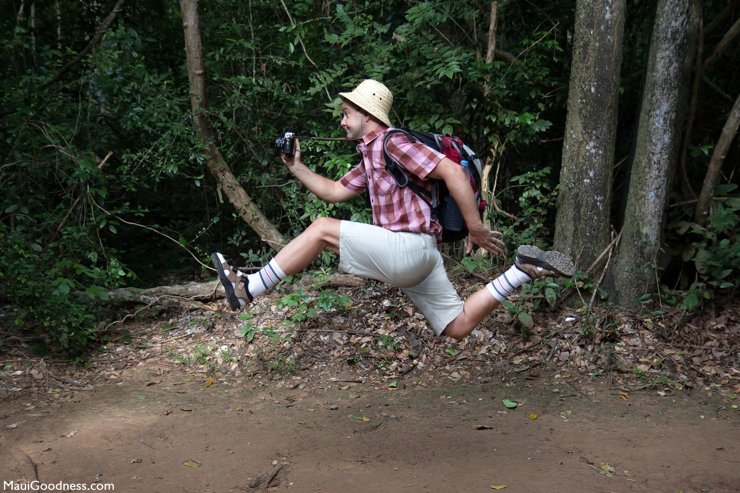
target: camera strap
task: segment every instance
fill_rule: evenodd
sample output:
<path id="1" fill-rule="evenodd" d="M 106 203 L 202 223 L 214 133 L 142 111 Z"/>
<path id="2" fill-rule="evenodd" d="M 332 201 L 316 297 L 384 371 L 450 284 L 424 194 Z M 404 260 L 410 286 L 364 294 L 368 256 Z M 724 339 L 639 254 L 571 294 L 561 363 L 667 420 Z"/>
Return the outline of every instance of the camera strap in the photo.
<path id="1" fill-rule="evenodd" d="M 326 137 L 311 136 L 303 135 L 297 135 L 293 137 L 299 140 L 308 140 L 331 141 L 346 141 L 351 140 L 345 137 L 338 137 L 334 138 Z"/>

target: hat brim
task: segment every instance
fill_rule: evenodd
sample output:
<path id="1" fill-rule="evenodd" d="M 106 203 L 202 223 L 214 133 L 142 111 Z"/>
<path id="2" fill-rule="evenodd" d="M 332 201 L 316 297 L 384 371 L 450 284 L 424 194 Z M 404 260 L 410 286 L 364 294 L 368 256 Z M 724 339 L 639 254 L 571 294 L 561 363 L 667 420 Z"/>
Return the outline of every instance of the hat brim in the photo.
<path id="1" fill-rule="evenodd" d="M 351 103 L 361 109 L 375 118 L 390 128 L 392 126 L 389 117 L 387 115 L 376 109 L 375 110 L 367 105 L 366 101 L 359 99 L 356 94 L 349 92 L 345 92 L 343 93 L 339 93 L 339 97 Z"/>

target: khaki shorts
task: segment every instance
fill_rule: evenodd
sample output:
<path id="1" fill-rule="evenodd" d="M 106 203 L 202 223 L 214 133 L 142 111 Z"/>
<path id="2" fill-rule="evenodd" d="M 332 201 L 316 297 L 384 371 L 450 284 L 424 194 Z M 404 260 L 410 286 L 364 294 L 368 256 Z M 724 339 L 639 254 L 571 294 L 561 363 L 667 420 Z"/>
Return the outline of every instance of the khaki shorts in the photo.
<path id="1" fill-rule="evenodd" d="M 424 315 L 437 335 L 441 334 L 448 324 L 463 311 L 463 303 L 447 276 L 441 255 L 437 249 L 435 239 L 432 235 L 403 232 L 393 232 L 377 226 L 347 221 L 342 221 L 340 225 L 340 250 L 339 269 L 351 274 L 381 281 L 399 287 Z"/>

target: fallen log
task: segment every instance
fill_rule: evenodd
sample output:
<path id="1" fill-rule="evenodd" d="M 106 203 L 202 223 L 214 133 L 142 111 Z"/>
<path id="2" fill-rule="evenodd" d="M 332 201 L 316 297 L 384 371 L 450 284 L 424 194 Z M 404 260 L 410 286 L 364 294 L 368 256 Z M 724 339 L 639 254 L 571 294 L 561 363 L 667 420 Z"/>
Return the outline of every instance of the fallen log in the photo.
<path id="1" fill-rule="evenodd" d="M 193 282 L 181 285 L 161 286 L 146 289 L 134 288 L 121 288 L 107 292 L 110 301 L 119 302 L 128 302 L 149 304 L 163 298 L 175 298 L 190 301 L 211 301 L 225 296 L 223 288 L 218 281 L 212 281 L 203 283 Z"/>
<path id="2" fill-rule="evenodd" d="M 190 304 L 200 308 L 206 307 L 202 302 L 214 301 L 225 297 L 224 289 L 217 280 L 206 282 L 192 282 L 180 285 L 160 286 L 145 289 L 137 288 L 121 288 L 107 292 L 109 301 L 119 303 L 137 303 L 150 305 L 167 306 Z M 362 287 L 366 281 L 360 277 L 344 274 L 336 274 L 323 281 L 310 276 L 304 276 L 297 284 L 297 288 L 313 290 L 328 286 L 336 288 L 341 287 L 355 288 Z"/>

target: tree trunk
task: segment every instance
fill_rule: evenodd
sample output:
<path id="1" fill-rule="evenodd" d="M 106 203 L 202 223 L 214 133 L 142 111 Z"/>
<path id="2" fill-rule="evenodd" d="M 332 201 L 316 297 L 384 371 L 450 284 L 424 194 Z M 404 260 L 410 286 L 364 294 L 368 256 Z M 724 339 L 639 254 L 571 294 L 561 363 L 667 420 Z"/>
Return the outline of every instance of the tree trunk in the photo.
<path id="1" fill-rule="evenodd" d="M 556 248 L 573 256 L 579 266 L 589 266 L 610 242 L 610 211 L 619 83 L 625 15 L 625 0 L 600 0 L 594 1 L 578 0 L 576 4 L 576 18 L 566 123 L 554 243 Z"/>
<path id="2" fill-rule="evenodd" d="M 283 236 L 265 216 L 244 190 L 228 166 L 215 143 L 215 139 L 207 117 L 207 106 L 205 88 L 205 76 L 197 0 L 179 0 L 182 12 L 192 110 L 196 130 L 201 141 L 207 148 L 206 155 L 208 168 L 220 187 L 225 193 L 230 202 L 237 210 L 242 218 L 259 236 L 265 242 L 278 251 L 286 242 Z"/>
<path id="3" fill-rule="evenodd" d="M 701 225 L 705 224 L 708 215 L 710 210 L 711 200 L 720 177 L 720 172 L 729 148 L 737 133 L 740 122 L 740 93 L 736 99 L 721 133 L 720 137 L 714 149 L 699 197 L 695 212 L 695 221 Z"/>
<path id="4" fill-rule="evenodd" d="M 115 20 L 117 16 L 123 9 L 124 0 L 118 0 L 111 11 L 102 23 L 98 27 L 95 34 L 82 51 L 72 60 L 64 65 L 55 76 L 52 80 L 48 81 L 44 86 L 45 87 L 59 81 L 65 75 L 68 70 L 80 62 L 89 51 L 98 44 L 107 31 Z"/>
<path id="5" fill-rule="evenodd" d="M 682 138 L 688 93 L 699 28 L 699 7 L 695 0 L 660 0 L 657 7 L 648 62 L 647 75 L 643 95 L 625 215 L 621 247 L 609 279 L 610 294 L 617 304 L 625 305 L 636 302 L 641 295 L 654 291 L 658 282 L 658 255 L 661 245 L 670 185 L 677 164 Z"/>

